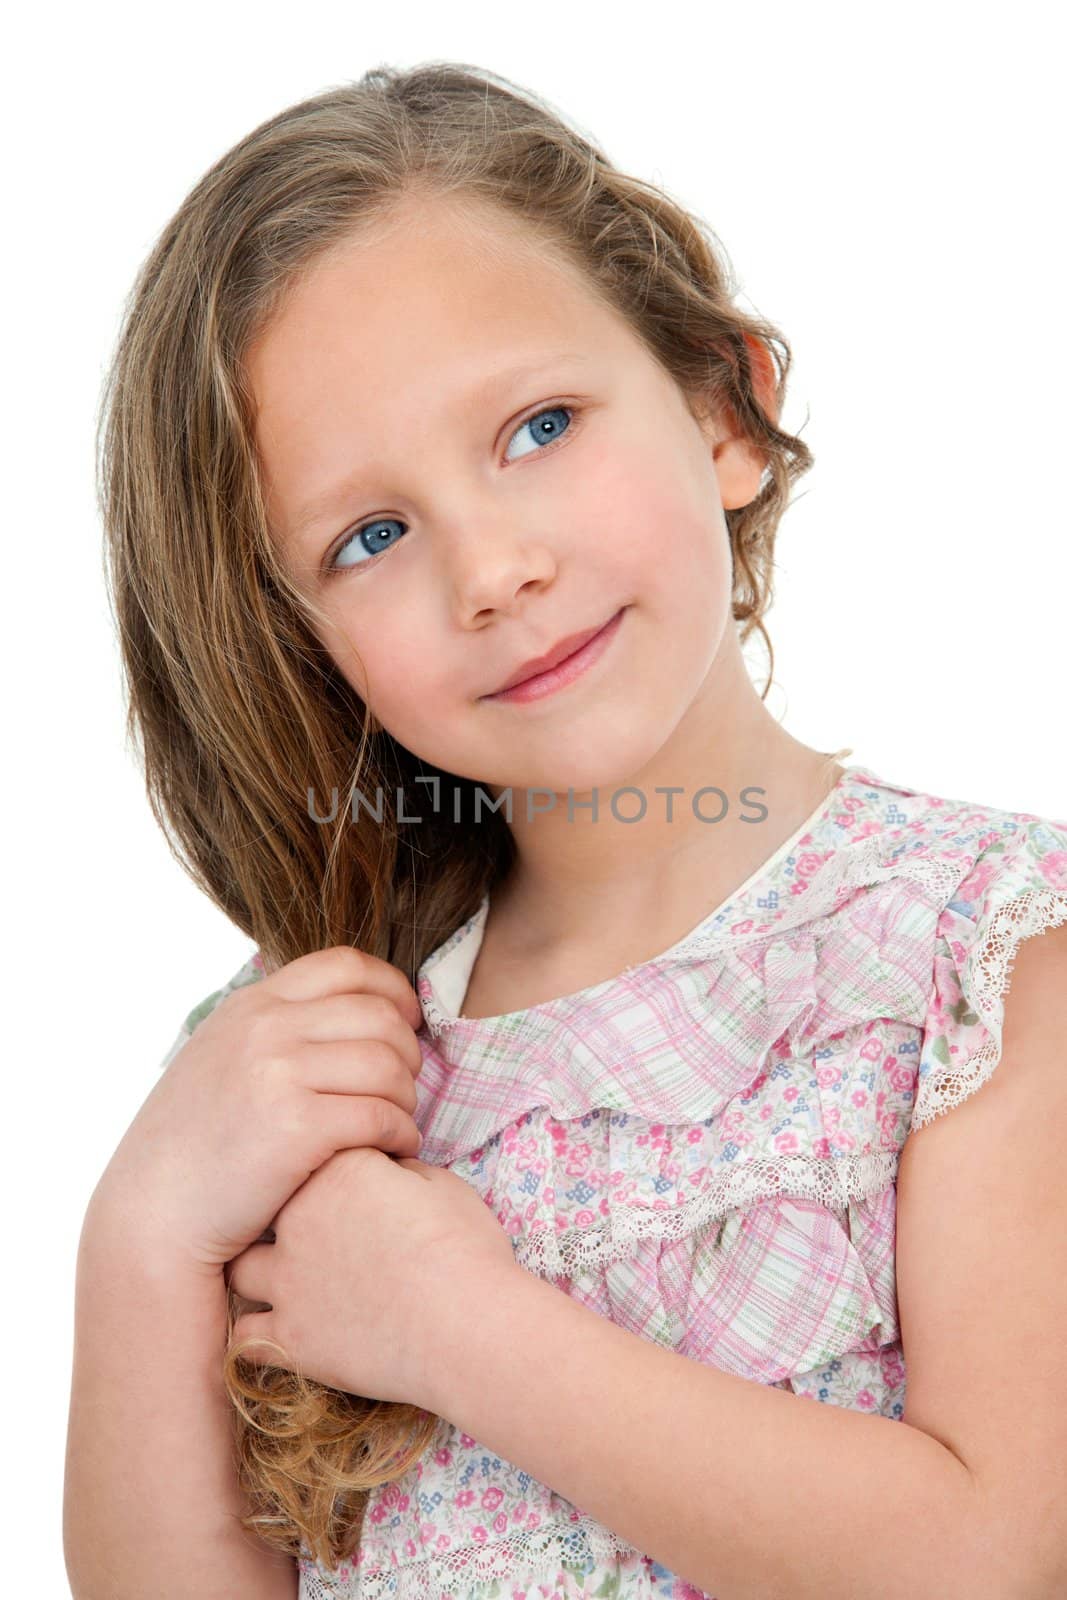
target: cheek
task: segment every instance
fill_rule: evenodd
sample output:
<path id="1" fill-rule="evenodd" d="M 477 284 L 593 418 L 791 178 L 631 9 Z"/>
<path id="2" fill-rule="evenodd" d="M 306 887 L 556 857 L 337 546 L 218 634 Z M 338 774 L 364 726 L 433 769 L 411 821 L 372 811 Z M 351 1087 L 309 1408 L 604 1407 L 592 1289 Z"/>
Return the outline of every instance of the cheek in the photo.
<path id="1" fill-rule="evenodd" d="M 362 697 L 365 693 L 366 672 L 373 669 L 372 661 L 368 662 L 368 650 L 365 640 L 360 643 L 357 651 L 358 630 L 352 628 L 341 615 L 334 617 L 329 627 L 316 630 L 317 636 L 339 671 L 347 681 Z"/>
<path id="2" fill-rule="evenodd" d="M 634 585 L 634 595 L 678 596 L 679 585 L 696 600 L 730 585 L 730 563 L 728 538 L 712 485 L 693 473 L 690 462 L 631 452 L 620 468 L 618 455 L 595 474 L 589 496 L 583 495 L 583 515 L 597 531 L 597 544 L 605 570 Z"/>
<path id="3" fill-rule="evenodd" d="M 402 705 L 419 691 L 418 644 L 410 630 L 386 623 L 378 616 L 370 623 L 364 619 L 347 614 L 344 607 L 339 606 L 334 620 L 322 640 L 336 666 L 351 686 L 379 715 L 388 707 Z"/>

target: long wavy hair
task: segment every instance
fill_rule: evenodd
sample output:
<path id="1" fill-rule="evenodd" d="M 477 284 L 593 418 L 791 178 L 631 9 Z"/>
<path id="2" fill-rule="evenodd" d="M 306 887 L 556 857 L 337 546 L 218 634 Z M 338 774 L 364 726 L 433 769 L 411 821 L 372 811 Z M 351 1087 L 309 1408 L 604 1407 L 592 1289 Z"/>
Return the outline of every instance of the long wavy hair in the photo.
<path id="1" fill-rule="evenodd" d="M 726 514 L 733 564 L 732 612 L 742 643 L 757 628 L 774 660 L 762 618 L 771 601 L 775 536 L 793 481 L 813 463 L 806 444 L 778 427 L 756 398 L 770 386 L 781 408 L 791 354 L 775 327 L 735 306 L 732 267 L 710 228 L 657 187 L 617 169 L 593 140 L 540 99 L 500 76 L 464 63 L 431 61 L 403 71 L 385 65 L 271 116 L 223 155 L 190 190 L 151 248 L 129 293 L 101 404 L 97 477 L 110 593 L 128 698 L 127 741 L 139 742 L 149 803 L 176 859 L 211 900 L 256 944 L 270 970 L 312 951 L 349 942 L 398 966 L 414 982 L 421 962 L 507 872 L 515 852 L 505 818 L 492 809 L 468 832 L 447 822 L 453 791 L 466 817 L 476 784 L 434 767 L 398 744 L 376 722 L 318 642 L 315 607 L 287 578 L 268 526 L 244 356 L 296 280 L 317 257 L 412 193 L 445 196 L 456 206 L 494 204 L 573 260 L 676 380 L 693 415 L 730 413 L 765 465 L 758 496 Z M 269 1545 L 334 1568 L 357 1549 L 369 1490 L 403 1475 L 431 1443 L 440 1420 L 418 1407 L 341 1393 L 285 1368 L 248 1363 L 235 1346 L 226 1351 L 223 1380 L 233 1406 L 238 1474 L 251 1509 L 241 1522 Z M 420 821 L 419 848 L 389 797 L 428 771 L 441 779 L 440 815 Z M 310 801 L 342 791 L 335 822 L 323 824 Z M 355 792 L 379 794 L 383 820 L 351 804 Z M 229 1331 L 240 1309 L 230 1290 Z"/>

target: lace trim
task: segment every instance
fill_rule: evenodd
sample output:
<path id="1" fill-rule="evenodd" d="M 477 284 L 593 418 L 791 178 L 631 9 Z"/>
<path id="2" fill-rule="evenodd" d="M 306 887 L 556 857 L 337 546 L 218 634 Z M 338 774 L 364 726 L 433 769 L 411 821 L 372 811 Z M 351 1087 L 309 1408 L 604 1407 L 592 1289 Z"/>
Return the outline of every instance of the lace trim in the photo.
<path id="1" fill-rule="evenodd" d="M 591 1559 L 596 1566 L 609 1567 L 622 1559 L 628 1565 L 643 1559 L 634 1546 L 574 1507 L 565 1523 L 546 1523 L 535 1529 L 524 1529 L 480 1545 L 471 1545 L 425 1557 L 402 1566 L 376 1571 L 349 1566 L 348 1576 L 341 1567 L 335 1575 L 302 1561 L 298 1600 L 335 1600 L 356 1596 L 363 1600 L 441 1600 L 446 1594 L 469 1600 L 471 1584 L 509 1578 L 512 1592 L 517 1583 L 533 1596 L 548 1574 L 566 1566 L 573 1572 Z M 589 1592 L 575 1575 L 565 1591 L 579 1597 Z M 641 1592 L 654 1593 L 650 1586 Z"/>
<path id="2" fill-rule="evenodd" d="M 590 1267 L 603 1267 L 632 1256 L 634 1242 L 647 1239 L 678 1240 L 740 1208 L 745 1209 L 767 1199 L 786 1197 L 810 1199 L 834 1211 L 882 1193 L 893 1182 L 899 1162 L 899 1151 L 891 1150 L 833 1158 L 817 1157 L 803 1151 L 774 1158 L 758 1158 L 718 1174 L 705 1188 L 671 1210 L 635 1205 L 617 1207 L 604 1220 L 588 1226 L 566 1228 L 556 1235 L 545 1228 L 514 1241 L 515 1260 L 541 1277 L 574 1277 Z"/>
<path id="3" fill-rule="evenodd" d="M 971 982 L 963 989 L 986 1025 L 987 1037 L 963 1064 L 951 1063 L 943 1072 L 931 1073 L 919 1082 L 916 1103 L 910 1126 L 914 1132 L 964 1101 L 989 1079 L 1000 1059 L 1002 1027 L 998 1019 L 1020 942 L 1067 921 L 1067 894 L 1051 890 L 1028 890 L 998 908 L 991 918 L 985 941 L 970 962 Z"/>

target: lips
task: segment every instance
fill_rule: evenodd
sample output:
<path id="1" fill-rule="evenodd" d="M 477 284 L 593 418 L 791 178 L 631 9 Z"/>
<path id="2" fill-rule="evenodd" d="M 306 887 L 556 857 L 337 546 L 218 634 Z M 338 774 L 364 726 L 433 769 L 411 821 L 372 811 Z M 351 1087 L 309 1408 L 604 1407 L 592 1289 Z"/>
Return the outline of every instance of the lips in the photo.
<path id="1" fill-rule="evenodd" d="M 547 671 L 556 666 L 579 650 L 606 627 L 610 617 L 602 623 L 562 639 L 545 655 L 531 659 L 518 668 L 513 674 L 489 693 L 498 694 Z"/>

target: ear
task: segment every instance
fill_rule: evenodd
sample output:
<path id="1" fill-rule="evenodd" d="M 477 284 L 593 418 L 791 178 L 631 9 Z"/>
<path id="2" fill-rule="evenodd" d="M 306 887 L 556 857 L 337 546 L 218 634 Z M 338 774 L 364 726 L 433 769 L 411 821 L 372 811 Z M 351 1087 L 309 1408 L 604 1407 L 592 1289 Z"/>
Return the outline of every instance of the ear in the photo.
<path id="1" fill-rule="evenodd" d="M 758 495 L 766 461 L 739 429 L 736 416 L 728 409 L 716 428 L 712 452 L 723 509 L 737 508 L 747 504 Z M 747 332 L 743 336 L 748 349 L 756 398 L 761 410 L 774 423 L 778 422 L 777 374 L 772 355 L 762 340 Z"/>
<path id="2" fill-rule="evenodd" d="M 777 373 L 771 352 L 763 341 L 754 335 L 746 332 L 743 336 L 748 348 L 757 400 L 765 415 L 774 423 L 778 423 Z"/>

